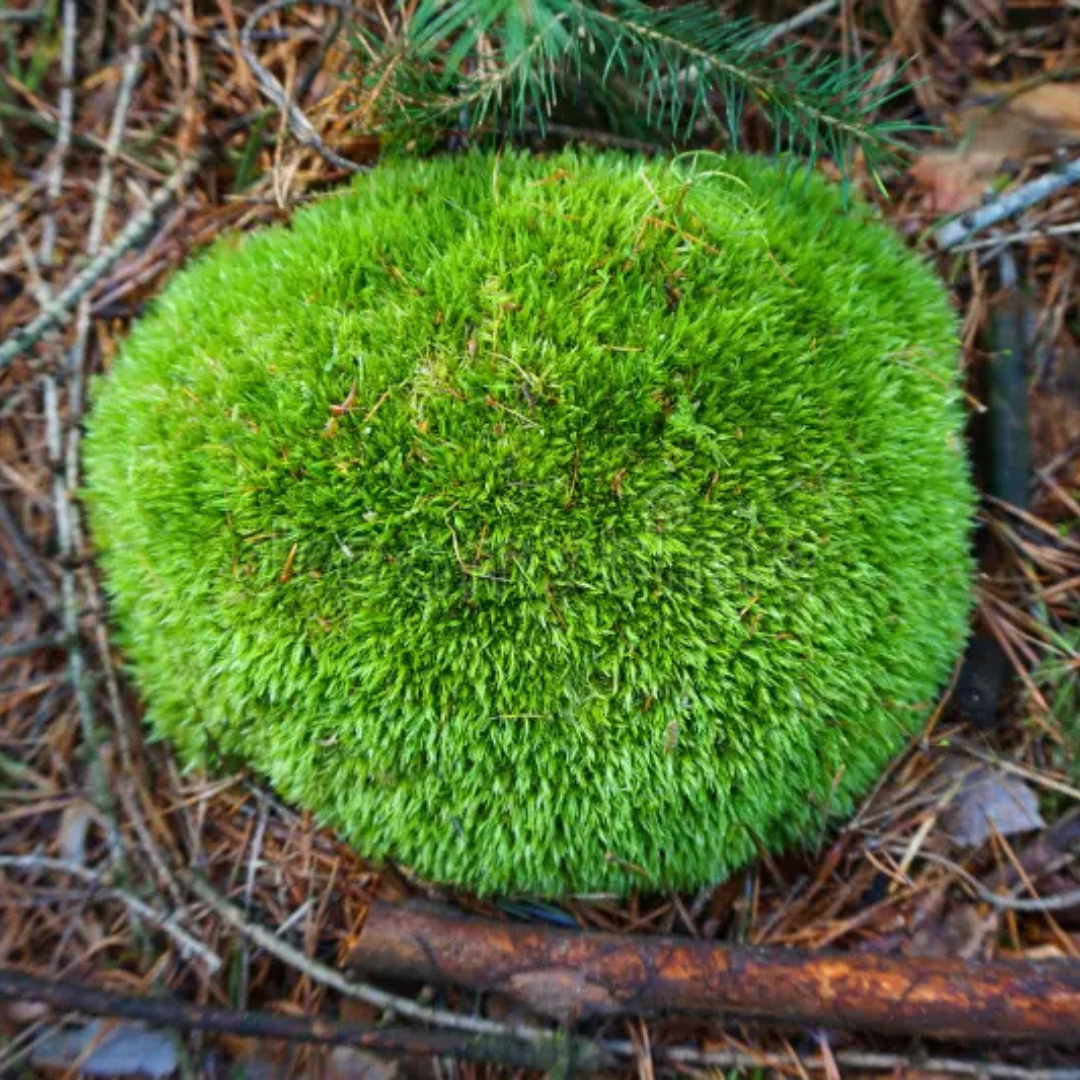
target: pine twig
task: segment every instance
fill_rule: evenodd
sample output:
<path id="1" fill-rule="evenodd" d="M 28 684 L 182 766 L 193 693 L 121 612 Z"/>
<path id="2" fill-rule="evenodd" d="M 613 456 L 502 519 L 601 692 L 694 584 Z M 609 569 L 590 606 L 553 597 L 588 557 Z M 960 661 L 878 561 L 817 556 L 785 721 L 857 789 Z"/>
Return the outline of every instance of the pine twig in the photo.
<path id="1" fill-rule="evenodd" d="M 71 875 L 99 890 L 102 897 L 120 902 L 135 916 L 157 927 L 174 941 L 183 957 L 201 959 L 211 975 L 221 969 L 221 960 L 209 947 L 194 937 L 179 924 L 174 914 L 160 912 L 129 892 L 107 884 L 107 876 L 77 863 L 35 855 L 0 855 L 0 869 L 9 869 Z"/>
<path id="2" fill-rule="evenodd" d="M 1002 195 L 992 200 L 979 209 L 963 215 L 939 228 L 934 235 L 938 247 L 943 250 L 954 248 L 975 233 L 990 227 L 1023 212 L 1036 204 L 1049 198 L 1080 180 L 1080 157 L 1068 163 L 1064 168 L 1034 180 L 1011 192 Z"/>
<path id="3" fill-rule="evenodd" d="M 657 8 L 640 0 L 617 0 L 600 6 L 580 0 L 538 0 L 525 17 L 516 6 L 487 5 L 476 0 L 422 0 L 412 9 L 394 47 L 363 43 L 376 65 L 373 93 L 382 96 L 391 93 L 406 121 L 437 123 L 464 110 L 475 127 L 498 109 L 510 127 L 522 128 L 533 114 L 541 129 L 555 104 L 559 89 L 588 65 L 596 67 L 602 87 L 616 75 L 640 94 L 648 117 L 672 130 L 688 130 L 701 111 L 712 112 L 711 96 L 718 93 L 726 99 L 727 125 L 734 139 L 745 101 L 754 98 L 773 127 L 778 152 L 804 144 L 814 157 L 824 149 L 846 170 L 853 147 L 863 150 L 869 160 L 891 154 L 903 122 L 873 119 L 878 108 L 899 92 L 888 79 L 875 82 L 867 72 L 826 61 L 816 62 L 786 46 L 773 58 L 766 51 L 780 38 L 836 6 L 837 0 L 821 0 L 773 29 L 749 19 L 724 20 L 704 2 Z"/>
<path id="4" fill-rule="evenodd" d="M 88 291 L 132 248 L 142 241 L 152 228 L 157 216 L 190 182 L 202 163 L 202 156 L 197 154 L 184 161 L 168 182 L 155 192 L 146 207 L 133 218 L 110 245 L 95 258 L 61 290 L 52 303 L 28 324 L 13 333 L 0 344 L 0 371 L 19 355 L 39 341 L 49 330 L 68 321 L 71 316 L 71 310 Z"/>
<path id="5" fill-rule="evenodd" d="M 77 14 L 75 0 L 64 0 L 62 15 L 61 80 L 59 115 L 59 128 L 46 186 L 46 203 L 47 211 L 43 218 L 39 255 L 41 265 L 47 269 L 52 266 L 56 235 L 56 225 L 55 212 L 61 192 L 66 156 L 70 145 L 73 114 L 75 67 L 76 25 Z"/>
<path id="6" fill-rule="evenodd" d="M 365 167 L 342 156 L 326 145 L 298 105 L 292 100 L 282 85 L 257 59 L 252 48 L 252 36 L 256 27 L 266 16 L 284 8 L 294 6 L 296 0 L 268 0 L 250 14 L 241 32 L 240 44 L 245 61 L 263 93 L 282 111 L 294 135 L 301 144 L 314 150 L 332 165 L 347 172 L 364 171 Z M 348 13 L 355 12 L 355 5 L 347 0 L 305 0 L 309 5 Z"/>

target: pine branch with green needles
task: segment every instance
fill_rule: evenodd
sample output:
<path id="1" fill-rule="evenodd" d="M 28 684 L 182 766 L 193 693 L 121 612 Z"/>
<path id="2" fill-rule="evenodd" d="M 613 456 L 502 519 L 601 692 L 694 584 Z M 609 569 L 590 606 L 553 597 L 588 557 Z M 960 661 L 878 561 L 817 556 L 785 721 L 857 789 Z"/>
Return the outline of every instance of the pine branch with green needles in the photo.
<path id="1" fill-rule="evenodd" d="M 530 122 L 542 127 L 560 101 L 591 67 L 609 94 L 617 85 L 628 88 L 651 125 L 683 138 L 704 114 L 720 119 L 735 145 L 745 104 L 754 101 L 773 128 L 775 151 L 831 156 L 846 175 L 854 151 L 862 151 L 871 169 L 895 152 L 909 123 L 878 119 L 882 107 L 901 91 L 895 77 L 814 56 L 789 43 L 773 48 L 774 30 L 751 19 L 726 19 L 702 2 L 662 10 L 637 0 L 618 0 L 602 6 L 576 0 L 422 0 L 413 15 L 406 19 L 396 40 L 387 44 L 367 35 L 361 42 L 369 61 L 368 86 L 383 103 L 392 102 L 393 122 L 427 126 L 463 121 L 472 129 L 494 123 L 510 131 Z M 715 101 L 723 102 L 723 118 L 715 117 Z"/>

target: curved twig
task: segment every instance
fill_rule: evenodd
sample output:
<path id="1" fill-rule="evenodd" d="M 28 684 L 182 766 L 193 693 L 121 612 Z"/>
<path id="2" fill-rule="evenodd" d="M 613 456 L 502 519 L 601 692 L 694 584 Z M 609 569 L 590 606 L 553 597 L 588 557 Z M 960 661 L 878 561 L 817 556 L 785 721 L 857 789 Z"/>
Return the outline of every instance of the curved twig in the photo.
<path id="1" fill-rule="evenodd" d="M 303 112 L 289 96 L 279 81 L 257 59 L 252 48 L 252 34 L 259 23 L 270 13 L 295 5 L 296 0 L 269 0 L 255 9 L 248 18 L 241 32 L 240 42 L 243 55 L 263 94 L 282 110 L 293 133 L 301 144 L 314 150 L 332 165 L 349 172 L 364 171 L 365 167 L 342 156 L 326 145 Z M 355 6 L 348 0 L 303 0 L 312 6 L 355 14 Z"/>
<path id="2" fill-rule="evenodd" d="M 1075 889 L 1047 897 L 1025 898 L 999 894 L 991 890 L 961 866 L 948 858 L 931 852 L 924 851 L 919 854 L 923 859 L 945 867 L 962 879 L 966 885 L 974 891 L 979 899 L 989 904 L 996 909 L 1024 913 L 1048 913 L 1072 909 L 1080 906 L 1080 889 Z"/>

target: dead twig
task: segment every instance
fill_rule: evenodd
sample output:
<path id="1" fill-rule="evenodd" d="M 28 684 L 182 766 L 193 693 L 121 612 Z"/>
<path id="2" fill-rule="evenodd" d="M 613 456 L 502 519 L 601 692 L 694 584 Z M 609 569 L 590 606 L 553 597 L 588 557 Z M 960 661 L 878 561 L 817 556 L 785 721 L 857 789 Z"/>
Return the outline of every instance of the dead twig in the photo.
<path id="1" fill-rule="evenodd" d="M 938 248 L 949 250 L 966 240 L 973 234 L 1014 216 L 1047 199 L 1080 180 L 1080 157 L 1070 162 L 1062 169 L 1034 180 L 1013 191 L 992 200 L 979 209 L 963 215 L 939 228 L 934 235 Z"/>
<path id="2" fill-rule="evenodd" d="M 345 1045 L 382 1053 L 448 1057 L 533 1068 L 573 1067 L 579 1070 L 605 1068 L 638 1056 L 638 1049 L 631 1041 L 605 1040 L 577 1044 L 576 1056 L 571 1057 L 564 1042 L 554 1039 L 542 1047 L 492 1037 L 341 1022 L 317 1016 L 297 1018 L 270 1013 L 197 1006 L 169 998 L 122 995 L 104 988 L 42 979 L 24 973 L 0 969 L 0 1000 L 36 1001 L 60 1009 L 100 1016 L 140 1021 L 165 1027 L 330 1046 Z M 918 1067 L 927 1073 L 992 1080 L 1080 1080 L 1080 1069 L 1027 1067 L 979 1060 L 920 1056 L 917 1062 L 900 1054 L 851 1050 L 832 1052 L 835 1063 L 847 1069 L 899 1073 Z M 789 1055 L 732 1048 L 704 1050 L 693 1047 L 652 1046 L 652 1057 L 662 1064 L 690 1067 L 791 1070 L 793 1063 Z M 830 1063 L 817 1055 L 798 1058 L 798 1065 L 808 1072 L 826 1072 Z"/>
<path id="3" fill-rule="evenodd" d="M 21 23 L 30 24 L 39 21 L 45 17 L 45 5 L 34 8 L 23 10 L 0 10 L 0 24 L 9 23 L 17 24 Z"/>
<path id="4" fill-rule="evenodd" d="M 47 269 L 52 266 L 56 237 L 56 224 L 55 213 L 61 192 L 66 156 L 70 145 L 74 100 L 76 25 L 77 14 L 75 0 L 64 0 L 62 16 L 61 77 L 58 134 L 46 186 L 46 201 L 47 211 L 43 218 L 39 254 L 40 264 Z"/>
<path id="5" fill-rule="evenodd" d="M 20 856 L 0 855 L 0 869 L 13 869 L 54 874 L 66 874 L 79 879 L 96 888 L 101 897 L 117 901 L 126 906 L 133 915 L 157 927 L 174 941 L 183 957 L 200 959 L 212 975 L 221 968 L 221 960 L 209 947 L 194 937 L 180 925 L 174 914 L 159 912 L 129 892 L 107 883 L 107 875 L 76 863 L 37 855 L 24 855 Z"/>
<path id="6" fill-rule="evenodd" d="M 1002 895 L 991 890 L 961 866 L 947 858 L 928 851 L 921 851 L 919 857 L 947 868 L 963 880 L 965 884 L 973 890 L 981 900 L 1000 910 L 1013 911 L 1028 913 L 1046 913 L 1071 909 L 1080 906 L 1080 889 L 1072 890 L 1047 897 L 1024 898 L 1011 895 Z"/>
<path id="7" fill-rule="evenodd" d="M 190 1004 L 173 998 L 125 996 L 102 988 L 41 979 L 21 972 L 0 970 L 0 999 L 38 1001 L 58 1008 L 96 1015 L 148 1022 L 171 1028 L 318 1044 L 351 1046 L 382 1053 L 448 1057 L 546 1070 L 567 1062 L 577 1069 L 595 1069 L 613 1065 L 616 1058 L 593 1043 L 575 1042 L 571 1058 L 566 1041 L 552 1035 L 543 1043 L 522 1042 L 490 1035 L 384 1027 L 319 1017 L 291 1017 L 273 1013 L 234 1010 Z"/>
<path id="8" fill-rule="evenodd" d="M 270 0 L 254 10 L 248 18 L 241 33 L 241 48 L 245 59 L 261 90 L 284 114 L 293 133 L 300 143 L 314 150 L 332 165 L 347 172 L 363 171 L 365 167 L 343 157 L 327 146 L 303 112 L 295 103 L 277 79 L 259 62 L 252 48 L 252 35 L 257 25 L 269 14 L 294 5 L 297 0 Z M 305 0 L 309 5 L 349 13 L 355 12 L 355 5 L 347 0 Z"/>
<path id="9" fill-rule="evenodd" d="M 772 25 L 763 40 L 763 45 L 770 45 L 776 41 L 808 25 L 816 19 L 828 14 L 840 4 L 840 0 L 818 0 L 818 2 L 809 5 L 793 16 L 781 22 Z"/>
<path id="10" fill-rule="evenodd" d="M 143 240 L 153 226 L 157 216 L 189 183 L 200 167 L 202 160 L 200 155 L 194 155 L 182 164 L 165 185 L 156 191 L 145 208 L 132 219 L 111 244 L 95 258 L 61 290 L 52 303 L 28 324 L 11 334 L 0 346 L 0 370 L 10 364 L 14 359 L 41 339 L 47 331 L 67 321 L 71 316 L 71 310 L 88 291 L 130 250 Z"/>
<path id="11" fill-rule="evenodd" d="M 85 660 L 80 641 L 79 614 L 74 565 L 74 493 L 66 481 L 62 459 L 63 448 L 58 405 L 58 393 L 55 379 L 50 375 L 44 379 L 44 410 L 46 425 L 46 441 L 50 466 L 53 471 L 54 510 L 61 571 L 61 614 L 64 642 L 68 655 L 68 674 L 76 699 L 83 741 L 89 756 L 88 763 L 91 797 L 108 822 L 109 840 L 114 859 L 122 857 L 122 845 L 111 796 L 98 749 L 99 743 Z"/>
<path id="12" fill-rule="evenodd" d="M 478 1035 L 504 1038 L 511 1037 L 525 1042 L 542 1043 L 551 1039 L 550 1033 L 542 1029 L 520 1024 L 505 1024 L 421 1005 L 411 999 L 392 994 L 351 978 L 339 971 L 310 958 L 267 929 L 247 919 L 242 911 L 223 897 L 201 877 L 189 872 L 184 878 L 191 890 L 217 914 L 256 945 L 319 984 L 330 987 L 347 996 L 407 1018 L 445 1028 Z"/>

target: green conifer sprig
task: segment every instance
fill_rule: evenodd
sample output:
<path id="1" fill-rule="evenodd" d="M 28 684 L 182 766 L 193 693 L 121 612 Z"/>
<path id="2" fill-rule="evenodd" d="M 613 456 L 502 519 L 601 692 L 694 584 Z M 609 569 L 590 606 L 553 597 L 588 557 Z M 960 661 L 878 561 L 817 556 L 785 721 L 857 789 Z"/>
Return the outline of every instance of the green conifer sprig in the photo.
<path id="1" fill-rule="evenodd" d="M 854 151 L 861 149 L 872 172 L 901 145 L 900 136 L 911 124 L 878 118 L 882 107 L 903 89 L 893 75 L 811 55 L 794 44 L 777 39 L 776 30 L 751 19 L 725 19 L 703 2 L 658 9 L 638 0 L 615 0 L 603 5 L 571 0 L 422 0 L 393 42 L 364 38 L 370 88 L 377 88 L 381 105 L 390 104 L 390 123 L 428 126 L 463 120 L 471 129 L 496 122 L 504 129 L 516 129 L 530 122 L 542 128 L 561 97 L 592 67 L 607 92 L 617 83 L 628 88 L 650 124 L 679 138 L 688 135 L 701 115 L 714 113 L 713 102 L 723 101 L 723 121 L 735 145 L 745 103 L 755 101 L 773 128 L 775 151 L 830 156 L 846 175 Z"/>

